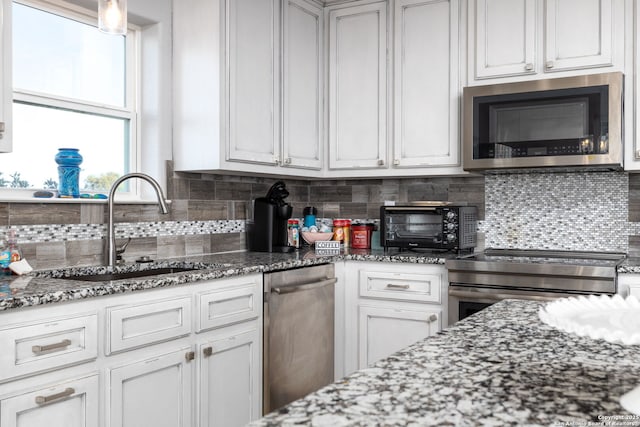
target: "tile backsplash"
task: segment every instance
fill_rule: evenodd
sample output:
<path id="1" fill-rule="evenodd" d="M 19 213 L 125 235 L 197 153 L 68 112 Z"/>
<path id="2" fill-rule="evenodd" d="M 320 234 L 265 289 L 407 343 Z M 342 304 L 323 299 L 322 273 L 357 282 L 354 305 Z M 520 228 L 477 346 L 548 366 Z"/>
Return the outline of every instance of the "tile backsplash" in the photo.
<path id="1" fill-rule="evenodd" d="M 468 203 L 479 206 L 480 230 L 485 235 L 485 247 L 622 251 L 637 255 L 640 251 L 640 176 L 617 172 L 504 174 L 460 177 L 309 181 L 285 179 L 290 195 L 287 200 L 294 206 L 294 216 L 302 216 L 302 208 L 312 205 L 318 207 L 318 217 L 379 218 L 379 206 L 389 199 L 400 203 L 418 200 L 437 200 Z M 133 239 L 124 255 L 127 262 L 144 255 L 160 258 L 246 249 L 245 222 L 250 216 L 251 200 L 265 195 L 276 179 L 260 177 L 175 173 L 167 162 L 167 196 L 172 202 L 169 215 L 160 215 L 156 205 L 118 204 L 115 210 L 116 228 L 119 245 L 129 236 Z M 0 203 L 0 231 L 15 229 L 25 256 L 35 268 L 51 268 L 68 265 L 94 265 L 103 263 L 103 239 L 105 234 L 106 206 L 101 204 Z"/>
<path id="2" fill-rule="evenodd" d="M 486 212 L 483 225 L 487 247 L 504 248 L 572 250 L 628 252 L 629 218 L 629 175 L 618 172 L 576 172 L 564 173 L 497 174 L 485 176 L 485 190 Z"/>

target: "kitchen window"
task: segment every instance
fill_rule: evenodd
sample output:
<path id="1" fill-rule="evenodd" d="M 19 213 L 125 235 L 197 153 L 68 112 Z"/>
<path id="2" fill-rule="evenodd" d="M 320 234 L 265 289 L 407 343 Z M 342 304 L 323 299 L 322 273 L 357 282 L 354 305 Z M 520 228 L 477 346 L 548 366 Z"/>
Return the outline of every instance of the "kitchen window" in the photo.
<path id="1" fill-rule="evenodd" d="M 57 165 L 53 159 L 59 148 L 78 148 L 83 158 L 80 175 L 80 192 L 106 193 L 113 181 L 123 174 L 138 170 L 137 99 L 139 35 L 137 29 L 130 26 L 126 36 L 108 35 L 97 30 L 97 12 L 67 4 L 20 0 L 13 2 L 12 34 L 13 40 L 13 152 L 1 155 L 0 195 L 9 196 L 12 189 L 56 189 L 58 180 Z M 122 184 L 122 190 L 129 192 L 128 186 Z"/>

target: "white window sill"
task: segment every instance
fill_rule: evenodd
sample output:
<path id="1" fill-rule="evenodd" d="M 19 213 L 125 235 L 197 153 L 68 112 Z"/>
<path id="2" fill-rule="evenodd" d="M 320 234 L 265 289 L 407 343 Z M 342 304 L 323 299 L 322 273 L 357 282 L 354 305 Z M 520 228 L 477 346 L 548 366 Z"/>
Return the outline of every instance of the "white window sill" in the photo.
<path id="1" fill-rule="evenodd" d="M 0 203 L 29 203 L 62 204 L 108 204 L 108 199 L 77 198 L 62 198 L 54 197 L 48 198 L 34 197 L 33 194 L 38 190 L 34 189 L 9 189 L 5 190 L 0 190 Z M 145 199 L 123 194 L 116 194 L 115 204 L 157 204 L 158 202 L 156 198 Z M 172 203 L 168 199 L 167 203 Z"/>

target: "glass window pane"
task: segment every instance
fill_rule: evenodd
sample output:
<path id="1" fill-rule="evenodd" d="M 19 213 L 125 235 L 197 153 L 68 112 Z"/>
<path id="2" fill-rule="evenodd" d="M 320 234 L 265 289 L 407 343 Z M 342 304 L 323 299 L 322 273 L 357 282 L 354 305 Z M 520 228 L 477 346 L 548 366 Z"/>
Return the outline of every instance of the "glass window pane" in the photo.
<path id="1" fill-rule="evenodd" d="M 99 31 L 96 27 L 13 2 L 13 71 L 14 89 L 20 89 L 115 106 L 125 106 L 125 37 L 106 34 Z"/>
<path id="2" fill-rule="evenodd" d="M 85 191 L 106 192 L 114 180 L 129 172 L 129 121 L 125 119 L 105 117 L 19 103 L 14 103 L 13 112 L 14 139 L 13 152 L 0 155 L 0 186 L 11 187 L 12 182 L 18 186 L 18 181 L 25 181 L 21 187 L 45 188 L 48 180 L 58 182 L 57 165 L 54 158 L 59 148 L 78 148 L 83 158 L 80 174 L 80 188 Z M 12 178 L 17 171 L 19 180 Z"/>

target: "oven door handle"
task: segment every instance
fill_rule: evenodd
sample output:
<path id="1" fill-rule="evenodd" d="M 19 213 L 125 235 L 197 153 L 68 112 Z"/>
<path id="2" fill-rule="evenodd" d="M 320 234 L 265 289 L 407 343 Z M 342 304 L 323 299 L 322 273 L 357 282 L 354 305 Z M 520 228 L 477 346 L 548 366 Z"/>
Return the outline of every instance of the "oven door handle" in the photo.
<path id="1" fill-rule="evenodd" d="M 523 293 L 519 294 L 515 293 L 501 292 L 496 293 L 492 292 L 463 291 L 449 288 L 449 296 L 467 299 L 475 299 L 480 298 L 498 302 L 504 299 L 524 299 L 545 302 L 552 301 L 558 298 L 561 298 L 561 296 L 554 297 L 537 295 L 536 293 Z"/>

